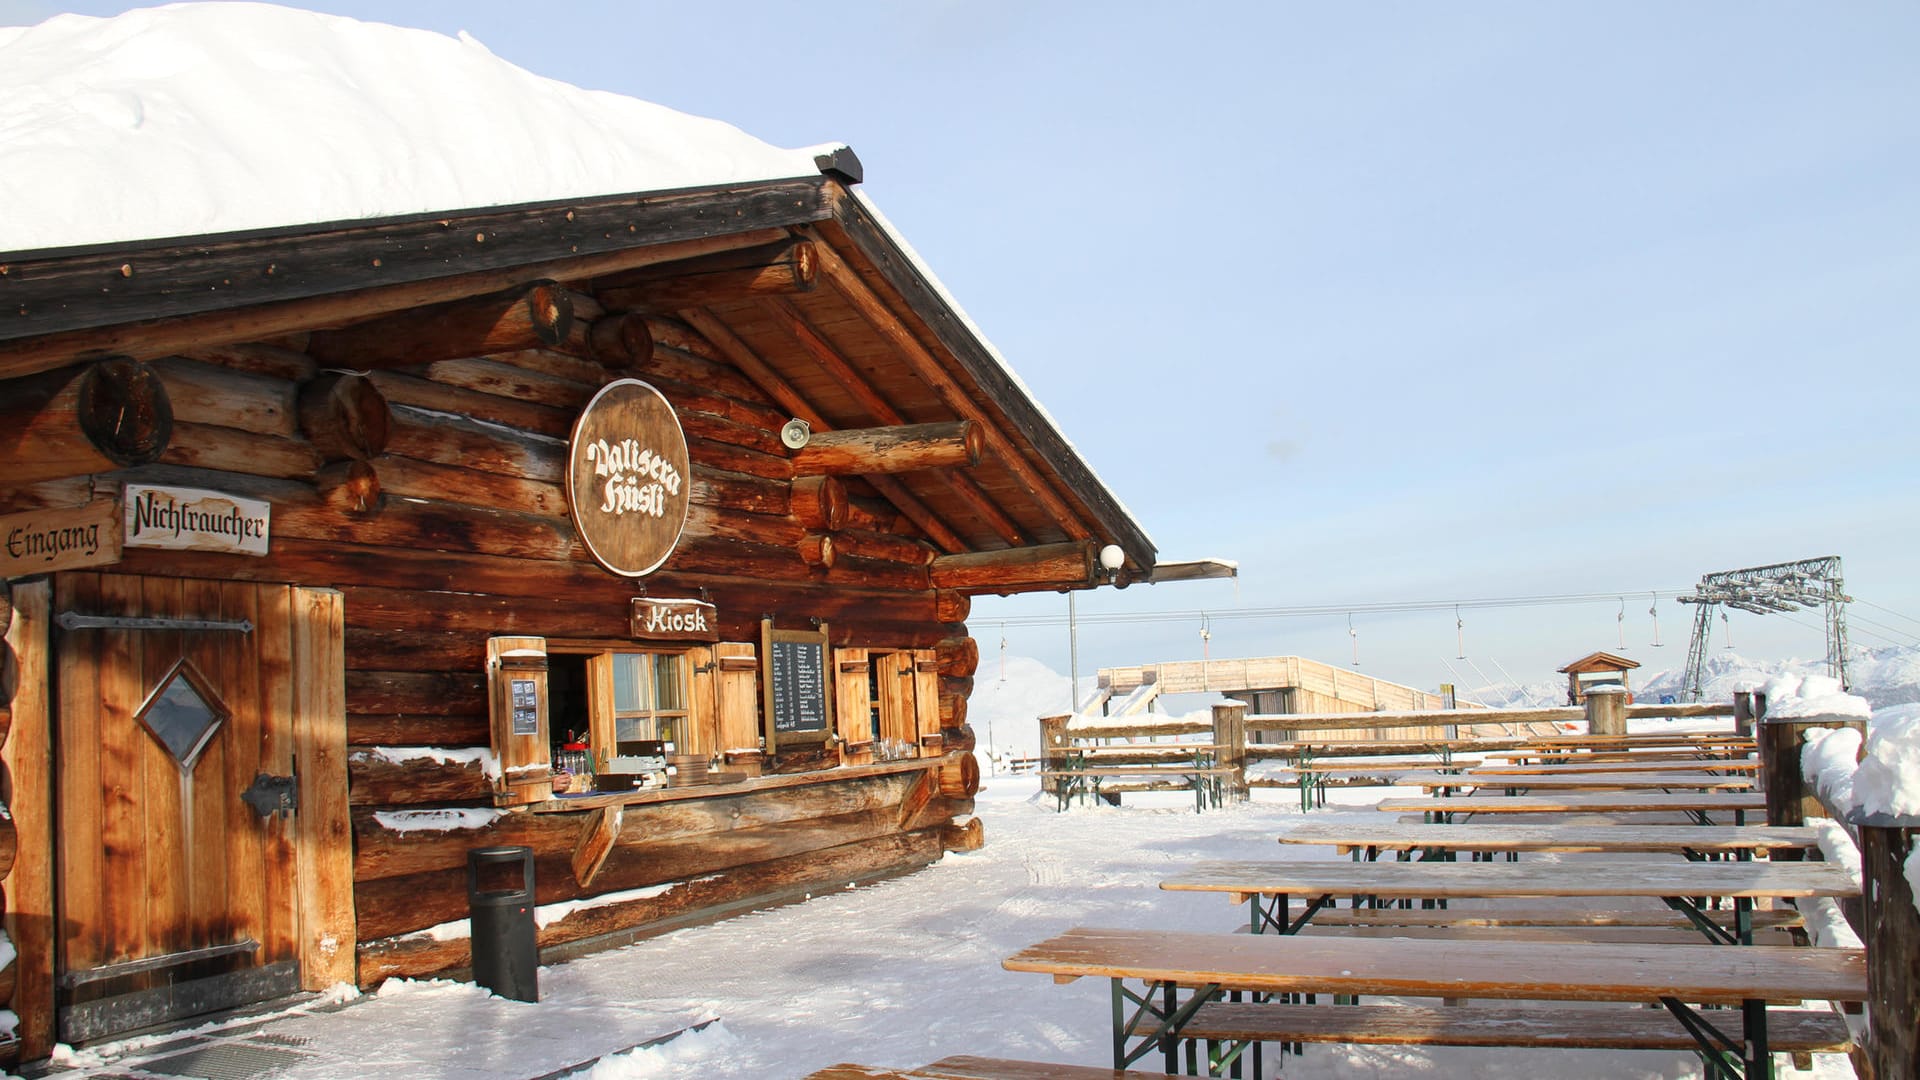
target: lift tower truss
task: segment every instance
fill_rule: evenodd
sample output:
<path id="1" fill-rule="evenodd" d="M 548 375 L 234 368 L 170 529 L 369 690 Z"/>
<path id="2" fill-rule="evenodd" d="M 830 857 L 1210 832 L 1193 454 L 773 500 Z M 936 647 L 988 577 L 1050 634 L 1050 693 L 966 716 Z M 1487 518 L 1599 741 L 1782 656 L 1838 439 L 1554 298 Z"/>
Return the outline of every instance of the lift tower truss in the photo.
<path id="1" fill-rule="evenodd" d="M 1701 701 L 1706 656 L 1714 609 L 1718 604 L 1757 614 L 1785 613 L 1818 606 L 1824 610 L 1828 673 L 1849 688 L 1846 664 L 1847 650 L 1844 605 L 1852 600 L 1844 593 L 1841 560 L 1837 555 L 1813 559 L 1705 574 L 1692 596 L 1677 597 L 1678 602 L 1696 605 L 1696 616 L 1682 688 L 1690 701 Z"/>

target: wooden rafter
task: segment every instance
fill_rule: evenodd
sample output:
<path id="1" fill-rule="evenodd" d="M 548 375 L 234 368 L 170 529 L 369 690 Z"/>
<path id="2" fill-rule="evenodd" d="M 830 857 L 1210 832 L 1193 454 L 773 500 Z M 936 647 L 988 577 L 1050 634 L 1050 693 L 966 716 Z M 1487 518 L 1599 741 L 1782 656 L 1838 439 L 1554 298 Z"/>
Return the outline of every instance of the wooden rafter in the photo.
<path id="1" fill-rule="evenodd" d="M 783 297 L 762 300 L 762 306 L 774 314 L 802 347 L 842 384 L 849 393 L 875 418 L 885 424 L 902 425 L 909 423 L 908 419 L 882 397 L 869 381 L 851 366 L 836 349 L 817 334 L 803 314 Z M 953 473 L 942 473 L 938 476 L 968 508 L 982 518 L 1010 547 L 1022 547 L 1028 542 L 1021 528 L 1001 511 L 969 477 Z"/>
<path id="2" fill-rule="evenodd" d="M 697 331 L 777 403 L 797 417 L 824 430 L 832 427 L 817 410 L 720 320 L 703 311 L 690 309 L 679 313 L 680 317 Z M 890 477 L 874 476 L 865 478 L 943 550 L 951 553 L 969 550 L 971 546 L 923 504 L 902 484 Z"/>
<path id="3" fill-rule="evenodd" d="M 825 242 L 817 245 L 821 276 L 883 336 L 957 415 L 981 422 L 986 429 L 989 450 L 997 455 L 1074 539 L 1089 539 L 1093 536 L 1080 513 L 1074 510 L 1055 492 L 1050 482 L 1031 466 L 988 414 L 976 406 L 967 392 L 859 276 Z"/>

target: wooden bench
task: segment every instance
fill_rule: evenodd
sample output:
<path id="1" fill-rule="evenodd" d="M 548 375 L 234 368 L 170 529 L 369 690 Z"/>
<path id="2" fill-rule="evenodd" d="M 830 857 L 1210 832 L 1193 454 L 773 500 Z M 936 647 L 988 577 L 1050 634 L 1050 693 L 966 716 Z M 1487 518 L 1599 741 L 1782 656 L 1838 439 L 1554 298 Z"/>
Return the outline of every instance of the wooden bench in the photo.
<path id="1" fill-rule="evenodd" d="M 1478 773 L 1452 774 L 1437 771 L 1426 775 L 1408 774 L 1401 779 L 1402 783 L 1427 789 L 1451 790 L 1465 788 L 1503 790 L 1512 793 L 1521 791 L 1638 790 L 1670 791 L 1689 790 L 1738 791 L 1750 790 L 1758 786 L 1756 778 L 1745 776 L 1715 775 L 1699 772 L 1661 773 L 1617 772 L 1552 775 L 1483 775 Z"/>
<path id="2" fill-rule="evenodd" d="M 1481 759 L 1467 758 L 1447 762 L 1427 761 L 1333 761 L 1314 760 L 1249 778 L 1249 787 L 1293 787 L 1299 789 L 1301 810 L 1305 812 L 1316 806 L 1324 808 L 1326 788 L 1340 786 L 1392 786 L 1402 783 L 1402 776 L 1427 777 L 1439 772 L 1470 768 L 1482 764 Z"/>
<path id="3" fill-rule="evenodd" d="M 1384 799 L 1374 809 L 1394 813 L 1423 812 L 1430 821 L 1451 821 L 1456 815 L 1481 814 L 1663 814 L 1678 813 L 1690 815 L 1697 824 L 1712 825 L 1711 813 L 1732 813 L 1736 824 L 1744 824 L 1747 811 L 1765 811 L 1765 796 L 1757 792 L 1703 792 L 1696 794 L 1676 794 L 1622 791 L 1602 793 L 1575 793 L 1552 796 L 1516 796 L 1482 795 L 1429 798 Z"/>
<path id="4" fill-rule="evenodd" d="M 1316 913 L 1312 924 L 1323 927 L 1434 928 L 1507 928 L 1558 927 L 1693 929 L 1691 918 L 1673 910 L 1583 909 L 1572 906 L 1539 908 L 1460 909 L 1384 908 L 1329 908 Z M 1750 913 L 1754 930 L 1804 927 L 1804 916 L 1794 908 L 1766 908 Z M 1700 910 L 1699 915 L 1731 930 L 1735 923 L 1735 912 L 1725 909 Z"/>
<path id="5" fill-rule="evenodd" d="M 1660 853 L 1681 855 L 1694 860 L 1722 857 L 1749 858 L 1760 852 L 1797 852 L 1818 847 L 1819 830 L 1805 826 L 1694 826 L 1621 823 L 1602 825 L 1554 824 L 1468 824 L 1304 822 L 1279 834 L 1282 845 L 1327 845 L 1357 861 L 1371 861 L 1391 852 L 1401 859 L 1448 857 L 1459 851 L 1471 851 L 1476 857 L 1503 852 L 1511 858 L 1522 852 L 1583 853 Z"/>
<path id="6" fill-rule="evenodd" d="M 1382 1045 L 1432 1045 L 1482 1047 L 1650 1050 L 1697 1050 L 1696 1041 L 1668 1012 L 1647 1009 L 1519 1007 L 1465 1005 L 1436 1007 L 1395 1004 L 1336 1005 L 1271 1003 L 1235 1003 L 1222 1001 L 1201 1005 L 1181 1030 L 1179 1038 L 1234 1044 L 1307 1042 Z M 1846 1053 L 1853 1044 L 1848 1025 L 1838 1012 L 1813 1010 L 1769 1010 L 1766 1035 L 1774 1053 Z"/>
<path id="7" fill-rule="evenodd" d="M 1530 775 L 1535 776 L 1595 773 L 1676 773 L 1683 772 L 1721 774 L 1758 772 L 1759 762 L 1751 760 L 1705 760 L 1695 758 L 1669 761 L 1635 760 L 1573 761 L 1529 764 L 1478 765 L 1473 771 L 1478 775 Z"/>
<path id="8" fill-rule="evenodd" d="M 1169 1071 L 1179 1068 L 1180 1042 L 1185 1042 L 1189 1072 L 1197 1071 L 1197 1041 L 1185 1039 L 1187 1028 L 1200 1009 L 1215 1003 L 1222 992 L 1661 1004 L 1714 1067 L 1750 1080 L 1772 1080 L 1770 1002 L 1863 1001 L 1868 991 L 1863 950 L 1820 948 L 1731 948 L 1714 945 L 1563 944 L 1545 956 L 1537 943 L 1404 939 L 1322 939 L 1309 936 L 1212 934 L 1153 930 L 1075 928 L 1022 950 L 1002 962 L 1007 970 L 1045 974 L 1064 984 L 1089 975 L 1110 980 L 1115 1066 L 1121 1068 L 1159 1050 Z M 1737 1010 L 1709 1014 L 1699 1005 L 1735 1005 Z"/>
<path id="9" fill-rule="evenodd" d="M 891 1069 L 845 1063 L 833 1065 L 810 1074 L 805 1080 L 1164 1080 L 1165 1074 L 1096 1067 L 961 1055 L 956 1055 L 913 1069 Z"/>
<path id="10" fill-rule="evenodd" d="M 1192 790 L 1197 813 L 1210 804 L 1217 806 L 1221 803 L 1220 783 L 1235 771 L 1229 767 L 1183 763 L 1169 763 L 1164 765 L 1103 766 L 1040 770 L 1043 787 L 1051 780 L 1062 811 L 1077 797 L 1105 799 L 1117 806 L 1120 793 L 1131 791 L 1163 791 Z"/>
<path id="11" fill-rule="evenodd" d="M 1647 862 L 1585 861 L 1558 863 L 1343 862 L 1331 861 L 1258 862 L 1213 860 L 1200 862 L 1159 884 L 1169 891 L 1214 892 L 1249 905 L 1251 927 L 1257 933 L 1270 928 L 1284 935 L 1296 932 L 1341 897 L 1366 898 L 1366 906 L 1419 901 L 1426 907 L 1457 899 L 1642 898 L 1660 900 L 1710 940 L 1725 945 L 1752 944 L 1752 917 L 1760 900 L 1858 896 L 1860 886 L 1838 865 L 1812 862 Z M 1704 915 L 1697 898 L 1732 899 L 1736 925 L 1731 933 Z M 1303 910 L 1296 920 L 1290 909 L 1292 898 L 1299 898 Z"/>

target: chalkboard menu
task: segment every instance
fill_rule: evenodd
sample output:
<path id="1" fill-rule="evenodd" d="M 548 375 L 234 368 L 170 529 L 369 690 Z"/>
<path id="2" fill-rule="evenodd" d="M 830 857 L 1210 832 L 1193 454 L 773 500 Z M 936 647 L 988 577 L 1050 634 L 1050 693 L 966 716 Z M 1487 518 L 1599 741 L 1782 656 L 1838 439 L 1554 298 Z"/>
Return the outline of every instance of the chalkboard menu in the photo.
<path id="1" fill-rule="evenodd" d="M 779 744 L 824 742 L 832 730 L 833 723 L 830 693 L 827 635 L 824 625 L 817 631 L 774 630 L 770 621 L 762 621 L 762 672 L 764 725 L 768 752 L 774 751 Z"/>

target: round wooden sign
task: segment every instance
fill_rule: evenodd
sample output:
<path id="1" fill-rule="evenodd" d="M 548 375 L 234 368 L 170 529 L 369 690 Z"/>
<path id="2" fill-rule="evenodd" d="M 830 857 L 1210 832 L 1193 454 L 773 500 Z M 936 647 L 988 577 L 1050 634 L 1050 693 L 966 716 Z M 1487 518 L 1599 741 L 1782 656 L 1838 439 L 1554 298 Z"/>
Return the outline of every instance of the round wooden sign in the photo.
<path id="1" fill-rule="evenodd" d="M 656 570 L 671 555 L 684 527 L 689 505 L 690 465 L 686 440 L 672 407 L 654 387 L 640 380 L 624 379 L 607 384 L 588 404 L 574 426 L 570 442 L 566 485 L 571 514 L 583 542 L 598 563 L 621 576 L 638 577 Z"/>

